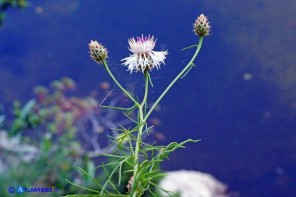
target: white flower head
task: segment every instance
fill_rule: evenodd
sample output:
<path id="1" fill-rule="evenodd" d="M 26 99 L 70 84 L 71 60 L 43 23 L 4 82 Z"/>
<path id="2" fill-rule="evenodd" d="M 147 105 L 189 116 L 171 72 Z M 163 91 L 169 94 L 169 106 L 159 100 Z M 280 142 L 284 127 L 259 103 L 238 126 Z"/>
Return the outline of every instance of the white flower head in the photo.
<path id="1" fill-rule="evenodd" d="M 154 41 L 154 36 L 145 36 L 145 38 L 142 34 L 142 36 L 140 36 L 135 39 L 134 37 L 129 39 L 128 42 L 130 47 L 129 49 L 133 54 L 128 57 L 121 60 L 125 62 L 121 63 L 125 66 L 128 66 L 128 72 L 129 70 L 131 74 L 134 70 L 134 72 L 141 71 L 143 72 L 147 70 L 151 70 L 156 67 L 157 69 L 160 68 L 160 64 L 163 63 L 164 65 L 164 61 L 168 52 L 166 51 L 153 51 L 156 41 L 155 39 Z"/>

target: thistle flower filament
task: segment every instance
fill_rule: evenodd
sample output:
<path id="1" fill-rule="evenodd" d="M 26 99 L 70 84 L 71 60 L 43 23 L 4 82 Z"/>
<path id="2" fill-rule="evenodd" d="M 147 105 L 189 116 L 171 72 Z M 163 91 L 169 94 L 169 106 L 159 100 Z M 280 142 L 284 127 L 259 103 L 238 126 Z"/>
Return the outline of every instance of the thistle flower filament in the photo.
<path id="1" fill-rule="evenodd" d="M 144 37 L 143 34 L 140 38 L 140 36 L 135 39 L 136 38 L 130 38 L 128 41 L 129 45 L 129 49 L 133 54 L 121 60 L 121 61 L 125 61 L 121 64 L 128 67 L 128 71 L 130 71 L 130 73 L 139 71 L 143 72 L 147 70 L 151 70 L 154 68 L 160 68 L 160 64 L 163 63 L 164 65 L 164 61 L 168 52 L 166 51 L 153 51 L 156 41 L 152 35 L 152 37 L 148 36 Z"/>

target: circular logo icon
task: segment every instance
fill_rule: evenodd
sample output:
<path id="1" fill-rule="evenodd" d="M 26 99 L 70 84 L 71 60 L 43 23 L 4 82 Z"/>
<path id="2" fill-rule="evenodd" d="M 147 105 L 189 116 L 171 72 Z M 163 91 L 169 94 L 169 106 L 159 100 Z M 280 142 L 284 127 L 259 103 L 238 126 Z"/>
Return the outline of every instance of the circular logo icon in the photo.
<path id="1" fill-rule="evenodd" d="M 9 187 L 8 190 L 9 193 L 15 193 L 15 188 L 13 187 Z"/>

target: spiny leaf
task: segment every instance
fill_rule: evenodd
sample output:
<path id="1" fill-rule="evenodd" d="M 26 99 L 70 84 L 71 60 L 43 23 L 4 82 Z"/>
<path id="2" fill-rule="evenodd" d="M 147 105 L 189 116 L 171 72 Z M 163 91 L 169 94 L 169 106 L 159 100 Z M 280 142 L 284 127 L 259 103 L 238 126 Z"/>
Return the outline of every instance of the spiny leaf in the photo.
<path id="1" fill-rule="evenodd" d="M 65 179 L 66 181 L 72 185 L 80 188 L 86 190 L 96 193 L 100 193 L 98 191 L 94 190 L 93 189 L 78 185 L 72 182 L 67 179 Z"/>

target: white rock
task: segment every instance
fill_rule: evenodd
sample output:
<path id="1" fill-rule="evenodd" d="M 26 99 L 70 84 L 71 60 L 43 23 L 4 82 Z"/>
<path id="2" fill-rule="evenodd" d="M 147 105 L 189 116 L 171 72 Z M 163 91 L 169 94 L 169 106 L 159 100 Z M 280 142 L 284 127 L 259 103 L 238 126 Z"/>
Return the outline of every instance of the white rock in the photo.
<path id="1" fill-rule="evenodd" d="M 225 185 L 209 174 L 195 171 L 179 170 L 181 171 L 175 171 L 167 172 L 165 177 L 160 181 L 159 186 L 164 189 L 171 192 L 173 194 L 179 193 L 181 197 L 227 197 L 228 195 L 226 194 L 227 186 Z M 163 192 L 165 191 L 160 191 L 163 197 L 167 197 L 171 196 L 170 194 Z"/>

